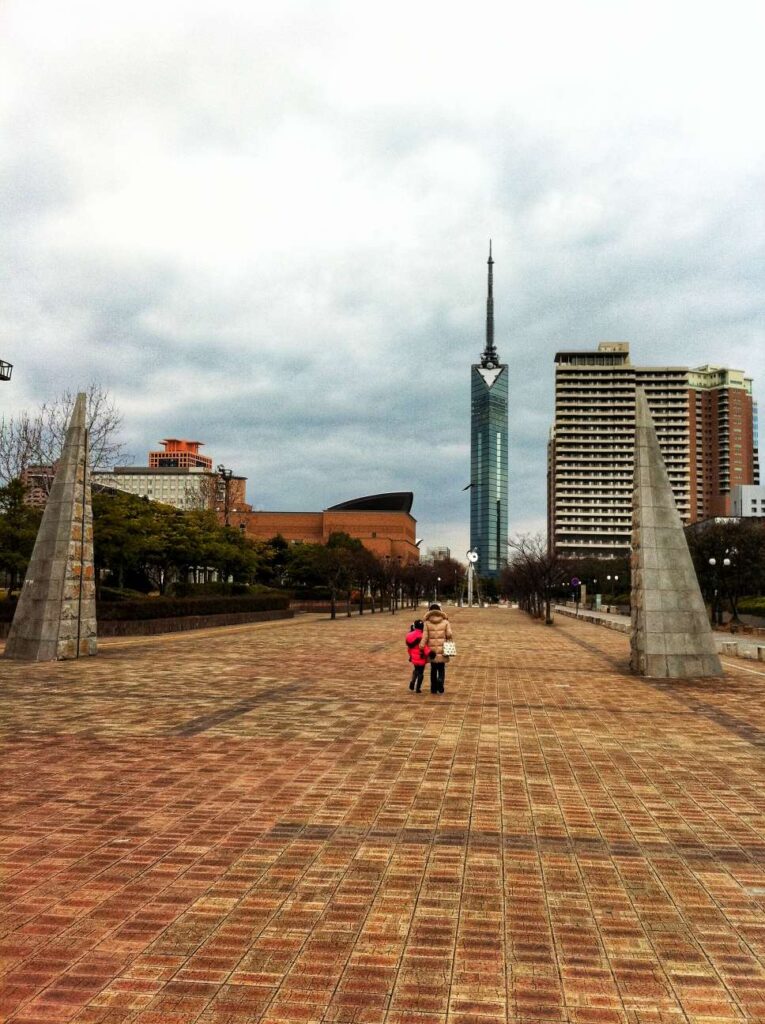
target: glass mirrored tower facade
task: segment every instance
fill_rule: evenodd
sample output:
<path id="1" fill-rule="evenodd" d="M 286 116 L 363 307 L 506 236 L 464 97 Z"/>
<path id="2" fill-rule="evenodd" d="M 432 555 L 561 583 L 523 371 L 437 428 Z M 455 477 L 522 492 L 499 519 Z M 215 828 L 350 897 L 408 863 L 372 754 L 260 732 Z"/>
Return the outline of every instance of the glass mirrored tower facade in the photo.
<path id="1" fill-rule="evenodd" d="M 507 563 L 508 513 L 508 365 L 501 363 L 494 342 L 493 277 L 493 260 L 490 242 L 488 265 L 488 283 L 486 329 L 486 344 L 479 363 L 471 365 L 471 505 L 470 544 L 478 553 L 477 571 L 481 577 L 496 578 Z"/>

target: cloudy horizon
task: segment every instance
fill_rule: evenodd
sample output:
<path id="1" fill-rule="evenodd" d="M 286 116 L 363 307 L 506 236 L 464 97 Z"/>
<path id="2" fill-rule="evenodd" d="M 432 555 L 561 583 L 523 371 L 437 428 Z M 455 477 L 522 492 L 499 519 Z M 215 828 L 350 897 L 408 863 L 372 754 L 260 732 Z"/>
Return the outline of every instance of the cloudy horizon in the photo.
<path id="1" fill-rule="evenodd" d="M 763 403 L 764 148 L 761 123 L 763 7 L 746 1 L 730 9 L 687 3 L 544 2 L 535 6 L 324 2 L 134 2 L 129 5 L 8 0 L 2 11 L 2 242 L 5 268 L 0 305 L 0 357 L 15 364 L 12 384 L 0 385 L 0 413 L 14 412 L 96 379 L 112 392 L 124 417 L 125 443 L 140 463 L 163 436 L 203 439 L 206 453 L 248 477 L 248 498 L 256 509 L 309 510 L 380 490 L 411 490 L 423 546 L 448 545 L 460 557 L 468 545 L 469 369 L 484 347 L 487 240 L 494 239 L 496 346 L 510 373 L 510 532 L 545 528 L 546 441 L 553 413 L 553 356 L 560 348 L 626 339 L 635 364 L 726 365 L 748 372 Z"/>

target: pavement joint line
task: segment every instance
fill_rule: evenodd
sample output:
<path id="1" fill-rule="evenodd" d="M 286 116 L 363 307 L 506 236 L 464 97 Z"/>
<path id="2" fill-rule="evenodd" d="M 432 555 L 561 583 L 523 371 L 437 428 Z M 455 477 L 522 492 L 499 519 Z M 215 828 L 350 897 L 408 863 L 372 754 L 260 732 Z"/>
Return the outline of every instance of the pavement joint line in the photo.
<path id="1" fill-rule="evenodd" d="M 734 663 L 725 658 L 722 658 L 723 663 L 728 664 L 735 671 L 742 671 L 761 676 L 765 676 L 765 672 L 749 668 L 746 666 L 740 665 L 738 662 Z"/>
<path id="2" fill-rule="evenodd" d="M 765 1018 L 765 765 L 756 747 L 765 735 L 765 685 L 736 659 L 718 683 L 650 681 L 623 671 L 627 636 L 603 629 L 586 652 L 565 627 L 548 631 L 522 614 L 449 609 L 461 651 L 448 672 L 444 698 L 409 695 L 403 617 L 354 619 L 354 628 L 302 619 L 300 636 L 286 620 L 130 639 L 120 657 L 30 666 L 3 664 L 0 736 L 6 738 L 0 806 L 0 893 L 5 931 L 0 944 L 0 1018 L 27 1024 L 439 1024 L 513 1024 L 515 1020 L 584 1024 L 723 1024 Z M 198 730 L 189 738 L 168 735 L 185 727 Z"/>

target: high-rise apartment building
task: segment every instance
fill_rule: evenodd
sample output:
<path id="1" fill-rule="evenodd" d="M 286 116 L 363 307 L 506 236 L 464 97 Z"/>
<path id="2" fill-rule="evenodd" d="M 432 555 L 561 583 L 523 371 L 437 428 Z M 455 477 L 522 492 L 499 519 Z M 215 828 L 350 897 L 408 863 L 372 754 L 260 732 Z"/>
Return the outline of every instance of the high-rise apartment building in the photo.
<path id="1" fill-rule="evenodd" d="M 758 403 L 753 398 L 752 404 L 753 414 L 753 483 L 758 486 L 761 482 L 760 469 L 759 452 Z"/>
<path id="2" fill-rule="evenodd" d="M 566 351 L 555 354 L 555 417 L 548 448 L 548 534 L 551 546 L 565 556 L 618 556 L 629 552 L 631 532 L 635 386 L 644 387 L 681 517 L 686 524 L 707 516 L 729 514 L 731 486 L 753 482 L 753 449 L 751 381 L 740 372 L 707 366 L 692 370 L 685 367 L 635 367 L 630 360 L 628 342 L 605 342 L 595 351 Z"/>
<path id="3" fill-rule="evenodd" d="M 739 371 L 706 365 L 689 371 L 689 414 L 691 429 L 691 457 L 695 472 L 695 485 L 691 498 L 691 522 L 706 518 L 731 515 L 731 490 L 738 485 L 750 485 L 756 482 L 755 460 L 754 411 L 752 397 L 752 380 Z"/>
<path id="4" fill-rule="evenodd" d="M 493 261 L 490 243 L 488 263 L 488 281 L 485 347 L 479 363 L 471 365 L 471 491 L 470 544 L 478 553 L 477 570 L 480 576 L 496 578 L 507 562 L 508 512 L 508 366 L 502 364 L 494 343 Z"/>

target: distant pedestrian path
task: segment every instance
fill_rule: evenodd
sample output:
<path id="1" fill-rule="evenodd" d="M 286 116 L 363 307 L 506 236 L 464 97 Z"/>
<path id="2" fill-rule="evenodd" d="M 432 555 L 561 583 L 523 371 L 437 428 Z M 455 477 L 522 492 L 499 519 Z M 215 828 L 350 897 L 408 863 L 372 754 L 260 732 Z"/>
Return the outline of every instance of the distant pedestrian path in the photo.
<path id="1" fill-rule="evenodd" d="M 559 616 L 551 629 L 512 609 L 449 609 L 459 655 L 449 665 L 444 696 L 411 693 L 404 637 L 411 618 L 381 614 L 331 621 L 320 617 L 112 642 L 87 661 L 31 665 L 0 662 L 0 734 L 4 751 L 0 812 L 0 1017 L 16 1024 L 157 1024 L 161 1022 L 427 1024 L 749 1021 L 765 1016 L 765 676 L 730 658 L 724 680 L 654 683 L 629 675 L 627 636 Z"/>
<path id="2" fill-rule="evenodd" d="M 763 669 L 765 669 L 765 636 L 754 638 L 750 635 L 742 633 L 736 634 L 714 632 L 718 653 L 730 657 L 738 657 L 746 659 L 763 661 Z M 608 627 L 627 634 L 630 632 L 630 616 L 604 611 L 578 610 L 573 606 L 556 605 L 554 611 L 560 615 Z"/>

